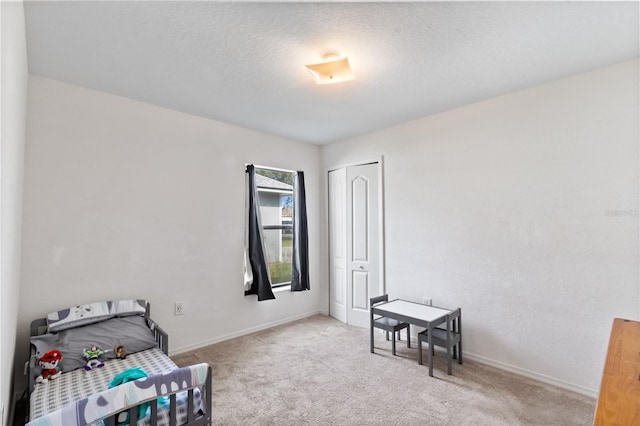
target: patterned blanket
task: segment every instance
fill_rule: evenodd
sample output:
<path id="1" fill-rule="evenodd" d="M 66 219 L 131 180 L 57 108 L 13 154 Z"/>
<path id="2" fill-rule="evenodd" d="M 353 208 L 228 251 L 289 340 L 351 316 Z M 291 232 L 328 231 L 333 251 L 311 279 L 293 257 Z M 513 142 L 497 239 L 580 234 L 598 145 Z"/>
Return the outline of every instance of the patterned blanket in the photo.
<path id="1" fill-rule="evenodd" d="M 142 300 L 120 300 L 118 301 L 105 301 L 82 305 L 77 306 L 49 313 L 46 319 L 49 332 L 56 332 L 102 321 L 116 316 L 143 315 L 146 310 L 146 301 Z"/>
<path id="2" fill-rule="evenodd" d="M 170 391 L 176 391 L 202 385 L 205 381 L 208 367 L 205 363 L 178 369 L 170 359 L 158 349 L 151 349 L 128 356 L 126 360 L 112 360 L 105 363 L 105 367 L 89 371 L 79 370 L 64 374 L 49 383 L 37 385 L 31 397 L 31 419 L 30 426 L 79 425 L 102 424 L 101 419 L 108 415 L 120 412 L 128 406 L 149 400 L 154 400 Z M 136 366 L 141 366 L 151 376 L 130 382 L 108 389 L 109 383 L 116 374 Z M 183 424 L 187 417 L 187 392 L 182 392 L 177 395 L 177 424 Z M 158 424 L 168 424 L 168 410 L 165 404 L 160 404 L 158 412 Z M 194 395 L 194 413 L 202 408 L 200 391 L 195 390 Z M 148 412 L 146 417 L 138 422 L 139 425 L 149 424 Z"/>

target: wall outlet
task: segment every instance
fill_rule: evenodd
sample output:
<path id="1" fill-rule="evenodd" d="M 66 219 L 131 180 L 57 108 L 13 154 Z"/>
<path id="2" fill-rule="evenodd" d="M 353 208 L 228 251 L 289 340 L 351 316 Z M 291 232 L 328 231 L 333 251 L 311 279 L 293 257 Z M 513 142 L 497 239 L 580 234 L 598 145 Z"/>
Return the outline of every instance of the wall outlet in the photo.
<path id="1" fill-rule="evenodd" d="M 175 302 L 175 308 L 174 315 L 183 315 L 185 310 L 185 303 L 183 302 Z"/>
<path id="2" fill-rule="evenodd" d="M 425 305 L 432 306 L 432 299 L 425 296 L 426 297 L 423 297 L 422 303 Z"/>

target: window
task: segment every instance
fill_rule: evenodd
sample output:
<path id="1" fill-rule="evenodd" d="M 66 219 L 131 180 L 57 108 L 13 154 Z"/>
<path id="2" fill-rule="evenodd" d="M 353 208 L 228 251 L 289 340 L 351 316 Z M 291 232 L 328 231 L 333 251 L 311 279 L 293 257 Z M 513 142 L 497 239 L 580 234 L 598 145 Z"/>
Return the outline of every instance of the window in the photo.
<path id="1" fill-rule="evenodd" d="M 256 295 L 259 302 L 276 298 L 272 288 L 286 286 L 293 292 L 306 291 L 310 290 L 309 273 L 309 246 L 304 171 L 293 172 L 256 166 L 248 163 L 245 170 L 247 187 L 246 198 L 244 273 L 243 283 L 245 296 Z"/>
<path id="2" fill-rule="evenodd" d="M 290 172 L 256 167 L 255 172 L 255 182 L 258 194 L 266 255 L 266 260 L 268 264 L 271 279 L 272 287 L 285 286 L 290 284 L 292 269 L 293 235 L 293 215 L 294 211 L 293 192 L 294 173 Z"/>

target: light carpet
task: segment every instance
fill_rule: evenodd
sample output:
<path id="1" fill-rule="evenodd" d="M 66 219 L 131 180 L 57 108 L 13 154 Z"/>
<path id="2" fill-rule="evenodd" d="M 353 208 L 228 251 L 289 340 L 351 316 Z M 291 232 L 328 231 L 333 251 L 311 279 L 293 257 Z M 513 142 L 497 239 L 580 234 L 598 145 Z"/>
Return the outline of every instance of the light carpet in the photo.
<path id="1" fill-rule="evenodd" d="M 387 342 L 381 333 L 375 333 L 375 354 L 369 353 L 369 333 L 367 329 L 346 325 L 330 317 L 317 315 L 284 325 L 226 341 L 172 357 L 179 367 L 206 361 L 213 367 L 213 424 L 218 425 L 586 425 L 592 424 L 596 401 L 584 396 L 466 359 L 463 365 L 453 364 L 453 376 L 448 376 L 445 354 L 436 352 L 433 377 L 428 376 L 428 366 L 417 364 L 417 342 L 412 342 L 412 348 L 407 348 L 405 340 L 397 345 L 397 356 L 391 355 L 391 342 Z"/>

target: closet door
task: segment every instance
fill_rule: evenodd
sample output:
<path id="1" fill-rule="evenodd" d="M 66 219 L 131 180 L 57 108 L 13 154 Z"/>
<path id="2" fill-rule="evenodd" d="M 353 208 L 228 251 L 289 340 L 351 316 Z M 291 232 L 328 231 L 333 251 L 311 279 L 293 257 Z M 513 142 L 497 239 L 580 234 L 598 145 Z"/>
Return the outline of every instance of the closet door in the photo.
<path id="1" fill-rule="evenodd" d="M 329 210 L 329 260 L 330 272 L 329 276 L 330 280 L 330 315 L 335 318 L 343 322 L 347 323 L 347 257 L 346 253 L 347 245 L 346 220 L 347 215 L 346 205 L 346 168 L 330 171 L 328 175 L 329 197 L 328 196 Z"/>
<path id="2" fill-rule="evenodd" d="M 329 214 L 330 280 L 330 314 L 341 321 L 354 325 L 365 327 L 369 327 L 369 299 L 384 293 L 381 277 L 381 241 L 380 234 L 381 226 L 379 190 L 379 163 L 361 164 L 329 172 Z"/>

